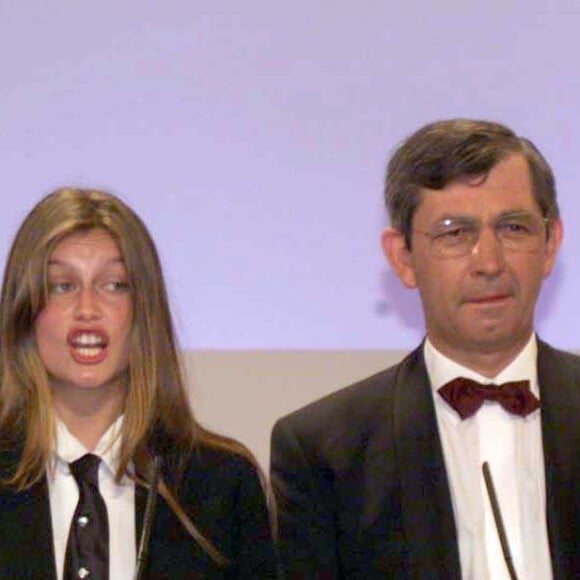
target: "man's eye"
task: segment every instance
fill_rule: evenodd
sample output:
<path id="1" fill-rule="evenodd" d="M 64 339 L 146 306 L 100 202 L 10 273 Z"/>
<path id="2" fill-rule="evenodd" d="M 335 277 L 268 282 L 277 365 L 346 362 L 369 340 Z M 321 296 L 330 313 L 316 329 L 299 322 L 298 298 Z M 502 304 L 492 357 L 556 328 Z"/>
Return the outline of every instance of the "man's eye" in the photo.
<path id="1" fill-rule="evenodd" d="M 497 226 L 499 232 L 508 235 L 527 235 L 530 233 L 530 229 L 528 225 L 524 223 L 516 221 L 511 221 L 509 222 L 500 222 Z"/>
<path id="2" fill-rule="evenodd" d="M 466 233 L 466 229 L 461 227 L 455 227 L 457 228 L 450 229 L 442 233 L 441 235 L 447 237 L 452 238 L 456 238 L 460 237 Z"/>
<path id="3" fill-rule="evenodd" d="M 457 225 L 439 231 L 434 234 L 434 238 L 442 241 L 443 242 L 457 242 L 469 237 L 473 232 L 473 228 Z"/>

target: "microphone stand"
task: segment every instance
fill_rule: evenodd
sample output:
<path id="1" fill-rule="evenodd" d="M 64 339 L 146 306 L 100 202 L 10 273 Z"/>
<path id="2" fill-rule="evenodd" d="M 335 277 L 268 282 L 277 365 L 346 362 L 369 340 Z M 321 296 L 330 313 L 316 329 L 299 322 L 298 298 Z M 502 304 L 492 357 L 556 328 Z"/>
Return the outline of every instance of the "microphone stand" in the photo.
<path id="1" fill-rule="evenodd" d="M 148 554 L 149 546 L 149 539 L 151 534 L 151 530 L 156 508 L 157 493 L 157 489 L 160 476 L 161 466 L 161 459 L 156 455 L 153 460 L 152 475 L 150 485 L 147 496 L 144 516 L 143 527 L 140 540 L 136 565 L 134 580 L 141 580 Z"/>
<path id="2" fill-rule="evenodd" d="M 511 580 L 518 580 L 518 578 L 513 564 L 513 560 L 510 549 L 499 505 L 488 462 L 487 461 L 482 464 L 482 469 L 485 482 L 499 539 L 504 558 Z"/>

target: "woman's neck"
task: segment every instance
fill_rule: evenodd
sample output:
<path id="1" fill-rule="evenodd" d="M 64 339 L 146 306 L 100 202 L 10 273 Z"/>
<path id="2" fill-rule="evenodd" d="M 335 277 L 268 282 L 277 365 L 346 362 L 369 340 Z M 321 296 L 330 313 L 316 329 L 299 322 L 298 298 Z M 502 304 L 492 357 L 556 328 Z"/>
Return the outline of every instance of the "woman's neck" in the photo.
<path id="1" fill-rule="evenodd" d="M 59 387 L 53 389 L 53 395 L 54 407 L 57 415 L 66 426 L 72 435 L 82 443 L 88 451 L 93 451 L 103 435 L 123 411 L 125 396 L 125 389 L 101 387 L 96 389 L 86 389 Z"/>

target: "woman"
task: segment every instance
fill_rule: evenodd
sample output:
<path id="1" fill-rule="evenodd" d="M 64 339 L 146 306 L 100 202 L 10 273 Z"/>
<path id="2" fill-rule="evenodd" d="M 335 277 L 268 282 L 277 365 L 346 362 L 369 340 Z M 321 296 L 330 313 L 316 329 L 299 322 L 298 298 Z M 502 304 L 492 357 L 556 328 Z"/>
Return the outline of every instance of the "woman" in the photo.
<path id="1" fill-rule="evenodd" d="M 61 188 L 34 206 L 17 233 L 6 264 L 0 309 L 0 578 L 105 578 L 126 580 L 138 575 L 142 578 L 276 578 L 275 563 L 262 486 L 254 458 L 241 444 L 203 429 L 192 417 L 182 377 L 161 268 L 153 241 L 140 218 L 117 197 L 98 191 Z M 77 475 L 82 463 L 87 475 Z"/>

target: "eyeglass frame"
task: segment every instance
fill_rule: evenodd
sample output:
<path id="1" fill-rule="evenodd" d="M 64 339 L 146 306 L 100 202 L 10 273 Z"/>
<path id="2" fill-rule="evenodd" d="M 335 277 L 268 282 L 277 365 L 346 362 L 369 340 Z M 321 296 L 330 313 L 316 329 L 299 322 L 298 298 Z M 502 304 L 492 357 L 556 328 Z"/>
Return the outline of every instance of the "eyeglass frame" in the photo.
<path id="1" fill-rule="evenodd" d="M 446 217 L 436 223 L 430 231 L 426 231 L 412 227 L 412 231 L 419 233 L 429 238 L 432 255 L 441 258 L 459 258 L 471 254 L 480 240 L 483 227 L 491 225 L 496 239 L 504 250 L 524 252 L 530 252 L 539 250 L 542 230 L 549 238 L 549 225 L 553 218 L 540 216 L 526 211 L 514 211 L 501 214 L 492 220 L 484 222 L 471 218 L 462 216 Z M 537 231 L 531 232 L 526 236 L 522 235 L 517 238 L 505 238 L 505 232 L 503 236 L 497 227 L 514 225 L 513 219 L 524 217 L 536 222 Z M 447 237 L 465 226 L 473 228 L 467 233 L 474 237 L 463 241 L 463 245 L 459 242 L 454 245 L 450 245 L 441 252 L 441 244 L 437 244 L 438 240 L 451 239 Z M 521 246 L 521 242 L 528 240 L 531 245 Z M 439 232 L 433 231 L 441 227 Z M 520 227 L 523 223 L 516 223 Z"/>

